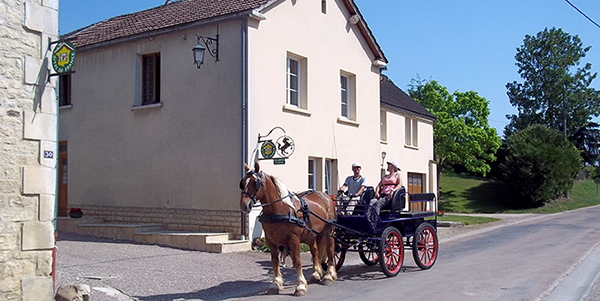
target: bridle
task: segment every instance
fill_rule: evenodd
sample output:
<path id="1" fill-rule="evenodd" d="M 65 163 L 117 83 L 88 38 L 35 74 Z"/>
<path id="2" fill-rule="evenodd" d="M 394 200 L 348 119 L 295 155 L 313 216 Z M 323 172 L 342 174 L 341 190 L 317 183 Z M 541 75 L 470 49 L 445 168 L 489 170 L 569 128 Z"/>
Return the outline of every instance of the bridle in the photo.
<path id="1" fill-rule="evenodd" d="M 260 171 L 260 175 L 254 171 L 248 171 L 245 177 L 242 178 L 239 185 L 241 190 L 242 190 L 241 194 L 248 196 L 251 200 L 251 207 L 255 207 L 256 201 L 257 203 L 256 196 L 261 188 L 262 188 L 264 184 L 262 171 Z M 249 177 L 247 176 L 251 176 L 255 178 L 256 178 L 255 183 L 255 190 L 254 194 L 252 194 L 248 193 L 245 189 L 244 180 Z"/>

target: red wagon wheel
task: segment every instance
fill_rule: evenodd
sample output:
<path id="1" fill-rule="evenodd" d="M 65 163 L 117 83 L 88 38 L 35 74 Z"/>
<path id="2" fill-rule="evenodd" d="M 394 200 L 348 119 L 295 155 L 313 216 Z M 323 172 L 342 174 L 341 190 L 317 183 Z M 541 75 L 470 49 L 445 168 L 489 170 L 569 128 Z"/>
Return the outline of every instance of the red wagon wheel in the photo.
<path id="1" fill-rule="evenodd" d="M 404 246 L 402 234 L 394 227 L 390 226 L 384 230 L 380 243 L 379 252 L 379 260 L 380 266 L 384 274 L 389 277 L 394 277 L 399 273 L 403 264 L 404 254 Z"/>
<path id="2" fill-rule="evenodd" d="M 424 222 L 418 226 L 413 239 L 413 256 L 416 263 L 421 269 L 427 269 L 431 268 L 434 264 L 437 258 L 438 250 L 438 238 L 435 230 L 431 224 Z"/>
<path id="3" fill-rule="evenodd" d="M 340 243 L 336 243 L 334 259 L 334 263 L 335 265 L 336 271 L 339 271 L 341 268 L 344 262 L 347 251 Z"/>

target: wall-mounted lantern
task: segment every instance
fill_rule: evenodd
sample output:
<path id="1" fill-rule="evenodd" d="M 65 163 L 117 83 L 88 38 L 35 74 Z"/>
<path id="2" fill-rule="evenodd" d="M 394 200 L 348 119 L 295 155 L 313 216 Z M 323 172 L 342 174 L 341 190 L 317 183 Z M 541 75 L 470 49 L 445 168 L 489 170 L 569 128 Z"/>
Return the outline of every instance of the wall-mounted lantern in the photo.
<path id="1" fill-rule="evenodd" d="M 204 57 L 207 50 L 210 55 L 215 58 L 215 61 L 219 61 L 219 35 L 217 34 L 215 38 L 208 37 L 204 37 L 196 34 L 197 40 L 197 45 L 193 47 L 192 51 L 193 51 L 194 62 L 197 68 L 202 68 L 201 67 L 204 62 Z M 205 46 L 201 45 L 200 41 L 202 41 Z"/>

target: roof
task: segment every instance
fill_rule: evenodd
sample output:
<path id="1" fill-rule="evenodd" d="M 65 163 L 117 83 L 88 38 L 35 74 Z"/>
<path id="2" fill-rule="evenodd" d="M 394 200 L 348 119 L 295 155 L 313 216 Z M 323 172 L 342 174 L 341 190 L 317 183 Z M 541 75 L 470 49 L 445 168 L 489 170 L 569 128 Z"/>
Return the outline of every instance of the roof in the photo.
<path id="1" fill-rule="evenodd" d="M 179 1 L 168 1 L 163 5 L 138 12 L 128 14 L 115 17 L 102 21 L 64 35 L 63 37 L 76 37 L 72 42 L 75 47 L 81 47 L 146 33 L 216 17 L 224 16 L 255 9 L 265 4 L 269 0 L 181 0 Z"/>
<path id="2" fill-rule="evenodd" d="M 434 121 L 436 120 L 435 116 L 431 113 L 424 107 L 412 98 L 398 87 L 386 76 L 382 74 L 380 85 L 380 98 L 382 103 L 397 109 L 408 112 L 415 115 Z"/>
<path id="3" fill-rule="evenodd" d="M 268 0 L 186 0 L 172 1 L 168 0 L 164 5 L 133 13 L 119 16 L 95 23 L 62 36 L 62 38 L 71 38 L 75 47 L 79 48 L 96 46 L 100 44 L 119 42 L 121 39 L 134 38 L 170 29 L 176 29 L 181 26 L 188 25 L 221 17 L 237 17 L 241 14 L 263 9 L 273 5 L 277 5 L 280 1 Z M 353 0 L 342 0 L 351 15 L 358 15 L 360 20 L 356 25 L 366 41 L 370 49 L 378 60 L 388 62 L 386 58 L 355 4 Z"/>

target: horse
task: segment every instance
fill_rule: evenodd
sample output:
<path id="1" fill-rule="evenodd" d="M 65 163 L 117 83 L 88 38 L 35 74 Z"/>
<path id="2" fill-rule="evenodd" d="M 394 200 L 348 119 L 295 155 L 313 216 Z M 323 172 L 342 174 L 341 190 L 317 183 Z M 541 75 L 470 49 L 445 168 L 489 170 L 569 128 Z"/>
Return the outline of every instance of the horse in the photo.
<path id="1" fill-rule="evenodd" d="M 292 260 L 293 266 L 297 273 L 297 284 L 294 295 L 299 296 L 305 295 L 307 291 L 307 282 L 303 274 L 300 253 L 300 243 L 304 242 L 309 246 L 312 257 L 313 269 L 311 276 L 311 282 L 319 282 L 325 285 L 331 285 L 337 278 L 334 260 L 335 248 L 335 242 L 333 237 L 334 227 L 330 222 L 336 218 L 335 206 L 333 201 L 326 193 L 310 191 L 294 194 L 288 191 L 280 180 L 261 171 L 258 162 L 255 162 L 253 171 L 244 163 L 246 173 L 240 182 L 241 195 L 240 202 L 240 210 L 248 214 L 259 200 L 263 209 L 259 219 L 265 233 L 265 239 L 271 253 L 271 262 L 273 270 L 273 279 L 268 289 L 267 294 L 279 294 L 283 288 L 284 280 L 280 271 L 280 261 L 279 255 L 285 255 L 289 254 Z M 326 264 L 326 273 L 323 277 L 322 264 Z M 280 260 L 284 260 L 284 256 Z"/>

